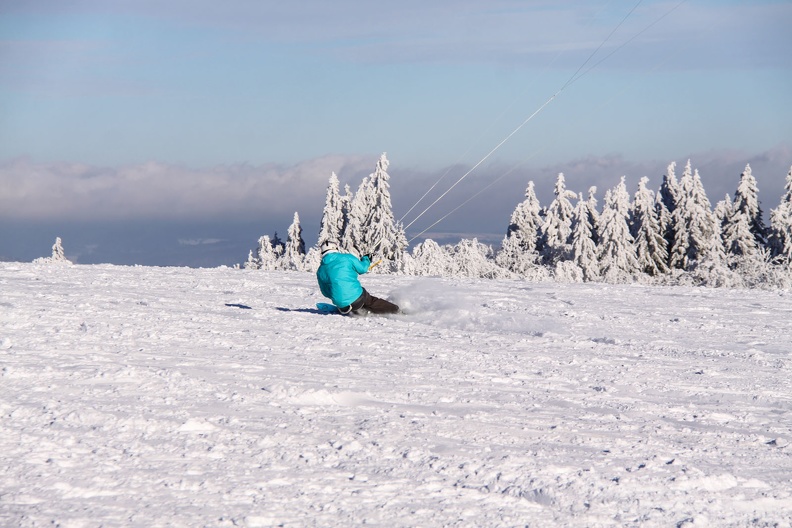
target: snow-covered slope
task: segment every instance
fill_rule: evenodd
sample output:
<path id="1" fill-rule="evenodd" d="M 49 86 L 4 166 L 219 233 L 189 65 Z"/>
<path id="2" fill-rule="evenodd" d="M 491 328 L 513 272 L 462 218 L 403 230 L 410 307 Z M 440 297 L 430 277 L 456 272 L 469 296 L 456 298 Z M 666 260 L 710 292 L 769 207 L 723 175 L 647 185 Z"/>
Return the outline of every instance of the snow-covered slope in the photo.
<path id="1" fill-rule="evenodd" d="M 792 296 L 788 292 L 430 279 L 387 276 L 363 277 L 370 292 L 396 299 L 411 313 L 403 316 L 358 318 L 318 314 L 313 305 L 321 299 L 311 274 L 231 270 L 1 263 L 0 268 L 0 525 L 7 526 L 202 526 L 552 526 L 747 526 L 789 526 L 792 510 Z"/>

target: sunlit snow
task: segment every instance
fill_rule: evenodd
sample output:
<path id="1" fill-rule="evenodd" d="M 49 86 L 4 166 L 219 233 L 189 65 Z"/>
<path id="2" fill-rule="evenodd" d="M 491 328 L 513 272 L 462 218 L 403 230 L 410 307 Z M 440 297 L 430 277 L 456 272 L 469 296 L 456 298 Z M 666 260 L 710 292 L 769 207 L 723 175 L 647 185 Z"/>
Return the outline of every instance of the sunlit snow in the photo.
<path id="1" fill-rule="evenodd" d="M 404 306 L 407 315 L 355 317 L 318 313 L 314 304 L 323 301 L 311 273 L 238 270 L 0 263 L 0 526 L 348 526 L 371 524 L 378 526 L 789 526 L 792 510 L 792 299 L 790 292 L 694 288 L 541 283 L 516 280 L 459 280 L 367 275 L 362 282 L 375 295 L 389 297 Z"/>

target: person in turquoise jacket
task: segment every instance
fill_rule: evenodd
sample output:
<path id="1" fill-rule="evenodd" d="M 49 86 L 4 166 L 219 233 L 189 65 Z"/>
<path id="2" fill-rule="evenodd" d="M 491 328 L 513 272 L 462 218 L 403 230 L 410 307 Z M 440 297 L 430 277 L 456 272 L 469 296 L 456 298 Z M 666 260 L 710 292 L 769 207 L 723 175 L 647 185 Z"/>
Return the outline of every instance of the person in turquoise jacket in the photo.
<path id="1" fill-rule="evenodd" d="M 342 314 L 357 313 L 362 309 L 375 313 L 399 313 L 399 306 L 371 295 L 360 285 L 359 276 L 367 272 L 371 264 L 371 257 L 366 255 L 359 259 L 351 254 L 339 252 L 337 244 L 331 241 L 323 243 L 321 264 L 317 272 L 317 278 L 322 294 L 330 299 Z"/>

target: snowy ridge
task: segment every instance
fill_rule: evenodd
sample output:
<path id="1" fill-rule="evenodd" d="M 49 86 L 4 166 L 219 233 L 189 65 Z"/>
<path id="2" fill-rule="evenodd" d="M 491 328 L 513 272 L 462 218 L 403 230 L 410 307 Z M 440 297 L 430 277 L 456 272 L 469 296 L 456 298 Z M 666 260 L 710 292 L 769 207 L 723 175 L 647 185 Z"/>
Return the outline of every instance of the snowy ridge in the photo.
<path id="1" fill-rule="evenodd" d="M 312 307 L 322 300 L 311 274 L 246 270 L 47 265 L 0 263 L 0 364 L 0 462 L 0 526 L 180 525 L 243 526 L 524 526 L 788 526 L 792 517 L 792 356 L 792 297 L 786 292 L 627 285 L 534 283 L 525 281 L 365 276 L 364 286 L 403 305 L 408 315 L 354 318 L 320 314 Z"/>

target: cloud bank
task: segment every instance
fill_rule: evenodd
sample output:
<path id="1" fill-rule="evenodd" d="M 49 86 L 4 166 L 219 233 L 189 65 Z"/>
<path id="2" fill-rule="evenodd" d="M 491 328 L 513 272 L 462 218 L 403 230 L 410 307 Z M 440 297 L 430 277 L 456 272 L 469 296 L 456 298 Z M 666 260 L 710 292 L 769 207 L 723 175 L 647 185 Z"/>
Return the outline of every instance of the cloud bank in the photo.
<path id="1" fill-rule="evenodd" d="M 249 215 L 264 211 L 270 214 L 291 214 L 302 206 L 322 207 L 328 179 L 332 171 L 355 175 L 367 169 L 373 170 L 373 164 L 360 156 L 326 156 L 290 166 L 268 165 L 223 165 L 199 169 L 153 162 L 114 168 L 71 163 L 35 163 L 28 159 L 17 159 L 0 165 L 0 214 L 5 217 L 42 220 L 63 219 L 73 220 L 166 219 L 191 219 Z"/>
<path id="2" fill-rule="evenodd" d="M 307 218 L 316 219 L 322 211 L 329 176 L 333 172 L 355 192 L 363 177 L 373 172 L 377 156 L 328 155 L 289 166 L 277 165 L 221 165 L 204 168 L 196 168 L 152 162 L 115 168 L 69 163 L 37 163 L 25 158 L 0 163 L 0 217 L 30 221 L 175 220 L 181 221 L 262 217 L 284 219 L 275 229 L 284 231 L 295 211 Z M 433 171 L 424 171 L 400 165 L 398 160 L 390 159 L 391 195 L 395 214 L 399 217 L 415 206 L 404 222 L 409 223 L 457 181 L 456 187 L 428 210 L 412 230 L 421 230 L 458 207 L 437 231 L 449 231 L 449 226 L 466 231 L 498 232 L 507 223 L 509 214 L 520 200 L 528 181 L 534 181 L 540 202 L 547 204 L 553 199 L 552 190 L 557 174 L 564 172 L 569 190 L 585 194 L 591 186 L 597 186 L 599 198 L 626 175 L 628 188 L 633 193 L 641 177 L 649 176 L 651 188 L 658 188 L 668 163 L 676 161 L 679 174 L 687 158 L 698 169 L 713 204 L 727 194 L 733 194 L 744 166 L 749 163 L 759 183 L 765 210 L 776 206 L 783 190 L 784 180 L 792 162 L 792 145 L 784 144 L 759 153 L 719 150 L 685 155 L 673 160 L 630 161 L 619 155 L 582 157 L 568 162 L 544 166 L 492 164 L 481 167 L 459 182 L 470 166 L 460 165 Z M 435 184 L 435 189 L 419 200 Z"/>
<path id="3" fill-rule="evenodd" d="M 28 260 L 48 254 L 55 236 L 63 237 L 68 256 L 73 262 L 160 265 L 214 266 L 241 262 L 262 234 L 284 236 L 295 211 L 299 212 L 307 245 L 315 244 L 329 176 L 333 171 L 355 191 L 363 177 L 373 172 L 377 156 L 327 156 L 288 166 L 222 165 L 199 169 L 155 163 L 110 168 L 68 163 L 36 163 L 26 158 L 0 163 L 0 260 Z M 539 166 L 492 164 L 475 170 L 411 226 L 407 233 L 417 243 L 428 237 L 440 243 L 455 243 L 462 238 L 474 238 L 497 247 L 504 235 L 511 212 L 522 199 L 528 181 L 534 181 L 540 202 L 546 207 L 553 198 L 553 186 L 558 172 L 564 172 L 568 189 L 584 195 L 595 185 L 600 205 L 606 191 L 616 185 L 624 174 L 630 194 L 634 192 L 641 177 L 650 177 L 650 187 L 656 190 L 670 161 L 683 166 L 687 159 L 699 170 L 712 205 L 726 194 L 733 195 L 744 167 L 749 162 L 758 181 L 762 206 L 766 216 L 779 202 L 792 160 L 792 145 L 781 145 L 756 154 L 734 151 L 713 151 L 680 156 L 673 160 L 631 162 L 620 156 L 584 157 L 562 164 Z M 437 186 L 403 219 L 409 224 L 470 168 L 464 164 L 436 171 L 410 169 L 391 157 L 391 193 L 395 216 L 399 219 L 437 182 Z"/>

